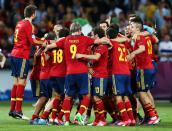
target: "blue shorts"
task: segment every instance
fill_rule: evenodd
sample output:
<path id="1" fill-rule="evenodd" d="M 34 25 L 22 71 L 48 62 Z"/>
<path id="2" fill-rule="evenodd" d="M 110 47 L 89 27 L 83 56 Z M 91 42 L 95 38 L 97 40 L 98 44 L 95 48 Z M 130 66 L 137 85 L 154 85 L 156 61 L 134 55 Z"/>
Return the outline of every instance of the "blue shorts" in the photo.
<path id="1" fill-rule="evenodd" d="M 152 61 L 152 63 L 154 66 L 154 70 L 155 72 L 152 78 L 152 85 L 150 89 L 154 88 L 156 83 L 156 74 L 158 69 L 157 62 L 156 61 Z"/>
<path id="2" fill-rule="evenodd" d="M 29 66 L 29 60 L 20 58 L 14 57 L 11 56 L 11 67 L 12 71 L 11 76 L 13 76 L 26 79 L 28 74 Z"/>
<path id="3" fill-rule="evenodd" d="M 131 86 L 131 82 L 130 75 L 116 74 L 114 75 L 113 73 L 112 78 L 113 86 L 114 94 L 117 95 L 128 96 L 132 94 Z"/>
<path id="4" fill-rule="evenodd" d="M 31 86 L 33 97 L 39 97 L 40 95 L 40 80 L 30 80 Z"/>
<path id="5" fill-rule="evenodd" d="M 107 85 L 106 92 L 105 91 L 106 96 L 112 95 L 113 94 L 112 81 L 112 77 L 111 75 L 108 79 Z"/>
<path id="6" fill-rule="evenodd" d="M 76 94 L 81 95 L 85 95 L 90 93 L 90 81 L 88 77 L 88 73 L 82 73 L 78 74 L 70 74 L 66 76 L 65 85 L 66 90 L 65 94 L 69 95 L 70 96 L 75 96 Z"/>
<path id="7" fill-rule="evenodd" d="M 104 96 L 105 94 L 105 93 L 107 86 L 108 82 L 108 78 L 96 78 L 94 77 L 92 78 L 93 82 L 92 88 L 93 90 L 93 96 Z"/>
<path id="8" fill-rule="evenodd" d="M 40 97 L 43 96 L 49 98 L 53 97 L 52 96 L 52 89 L 49 84 L 49 79 L 41 79 L 40 82 Z"/>
<path id="9" fill-rule="evenodd" d="M 49 81 L 50 87 L 54 89 L 56 93 L 61 94 L 63 95 L 64 93 L 65 79 L 65 77 L 50 77 Z"/>
<path id="10" fill-rule="evenodd" d="M 137 70 L 137 74 L 136 78 L 137 84 L 137 92 L 146 92 L 151 89 L 152 85 L 152 82 L 154 78 L 153 78 L 155 75 L 155 70 L 153 69 L 140 69 L 142 70 Z"/>

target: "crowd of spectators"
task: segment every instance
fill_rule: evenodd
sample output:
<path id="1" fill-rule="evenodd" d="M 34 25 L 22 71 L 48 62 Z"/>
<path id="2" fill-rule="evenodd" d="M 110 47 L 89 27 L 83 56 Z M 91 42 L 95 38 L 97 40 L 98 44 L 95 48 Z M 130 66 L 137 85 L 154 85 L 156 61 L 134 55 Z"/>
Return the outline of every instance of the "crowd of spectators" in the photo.
<path id="1" fill-rule="evenodd" d="M 127 16 L 131 13 L 135 13 L 139 15 L 143 20 L 145 24 L 155 28 L 157 32 L 160 43 L 161 46 L 156 46 L 157 54 L 163 57 L 170 57 L 164 61 L 172 61 L 171 56 L 172 56 L 172 46 L 171 42 L 172 32 L 172 7 L 172 0 L 0 0 L 0 48 L 5 56 L 8 57 L 10 56 L 10 53 L 13 47 L 13 35 L 15 27 L 18 21 L 23 20 L 23 12 L 25 7 L 29 4 L 34 4 L 39 8 L 35 11 L 37 16 L 33 23 L 36 27 L 36 35 L 39 37 L 43 37 L 45 33 L 46 33 L 52 30 L 55 24 L 62 24 L 68 28 L 72 22 L 72 20 L 76 18 L 81 17 L 88 20 L 90 24 L 94 27 L 98 22 L 107 19 L 110 15 L 112 18 L 112 22 L 118 24 L 120 32 L 124 33 L 125 28 L 128 23 Z M 162 53 L 167 46 L 169 51 L 165 51 L 165 55 Z"/>

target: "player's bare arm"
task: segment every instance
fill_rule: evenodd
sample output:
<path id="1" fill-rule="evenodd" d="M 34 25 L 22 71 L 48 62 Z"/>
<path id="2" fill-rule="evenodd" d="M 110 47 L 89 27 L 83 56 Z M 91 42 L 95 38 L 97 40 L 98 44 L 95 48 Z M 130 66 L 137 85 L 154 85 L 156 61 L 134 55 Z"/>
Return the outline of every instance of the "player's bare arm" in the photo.
<path id="1" fill-rule="evenodd" d="M 99 59 L 101 56 L 101 54 L 97 53 L 93 54 L 95 55 L 91 55 L 81 54 L 76 54 L 76 57 L 77 59 L 84 58 L 91 60 L 99 60 Z"/>
<path id="2" fill-rule="evenodd" d="M 1 53 L 0 52 L 0 57 L 2 57 L 2 61 L 0 63 L 0 67 L 3 68 L 5 64 L 6 60 L 6 57 Z"/>
<path id="3" fill-rule="evenodd" d="M 129 58 L 128 59 L 130 60 L 134 58 L 135 56 L 136 55 L 141 53 L 145 51 L 145 46 L 144 45 L 140 45 L 139 48 L 131 53 Z"/>

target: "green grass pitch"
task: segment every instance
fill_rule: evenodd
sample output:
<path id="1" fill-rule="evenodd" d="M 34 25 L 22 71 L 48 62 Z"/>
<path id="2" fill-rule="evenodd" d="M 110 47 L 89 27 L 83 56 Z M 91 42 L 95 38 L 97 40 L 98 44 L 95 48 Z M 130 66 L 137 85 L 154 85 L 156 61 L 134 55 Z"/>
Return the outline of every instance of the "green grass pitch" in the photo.
<path id="1" fill-rule="evenodd" d="M 161 117 L 161 121 L 159 125 L 153 126 L 145 126 L 123 127 L 106 126 L 104 127 L 96 127 L 80 126 L 72 125 L 68 127 L 60 126 L 44 125 L 46 126 L 34 125 L 29 125 L 29 121 L 20 120 L 14 119 L 8 116 L 8 114 L 10 103 L 8 102 L 4 102 L 0 101 L 0 131 L 54 131 L 52 130 L 57 131 L 168 131 L 172 131 L 172 103 L 163 102 L 157 102 L 156 104 L 159 115 Z M 32 107 L 32 103 L 30 102 L 24 102 L 23 107 L 23 112 L 24 112 L 26 116 L 31 117 L 32 113 L 33 113 L 34 107 Z M 73 119 L 75 110 L 76 110 L 76 107 L 74 107 L 71 114 L 71 120 Z M 94 119 L 94 116 L 93 115 L 90 121 L 91 123 Z M 112 119 L 108 116 L 107 120 L 108 122 Z"/>

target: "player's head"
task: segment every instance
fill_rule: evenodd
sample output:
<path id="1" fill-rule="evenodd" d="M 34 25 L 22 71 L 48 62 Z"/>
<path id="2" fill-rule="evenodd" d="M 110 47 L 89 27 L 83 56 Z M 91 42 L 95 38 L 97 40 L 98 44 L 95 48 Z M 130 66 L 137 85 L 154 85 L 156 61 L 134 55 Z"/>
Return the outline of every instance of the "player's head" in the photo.
<path id="1" fill-rule="evenodd" d="M 69 30 L 66 28 L 62 28 L 59 32 L 59 38 L 66 37 L 69 35 Z"/>
<path id="2" fill-rule="evenodd" d="M 132 35 L 139 31 L 141 31 L 143 27 L 143 22 L 141 18 L 139 17 L 135 17 L 137 18 L 132 19 L 130 24 L 130 28 L 131 32 Z"/>
<path id="3" fill-rule="evenodd" d="M 106 34 L 109 39 L 113 39 L 116 38 L 119 32 L 119 26 L 117 24 L 113 24 L 113 26 L 111 26 L 107 29 Z"/>
<path id="4" fill-rule="evenodd" d="M 53 30 L 56 34 L 56 36 L 59 36 L 59 31 L 64 27 L 60 24 L 58 24 L 54 26 Z"/>
<path id="5" fill-rule="evenodd" d="M 106 31 L 109 26 L 108 22 L 104 21 L 100 21 L 99 25 L 106 33 Z"/>
<path id="6" fill-rule="evenodd" d="M 27 5 L 29 6 L 25 7 L 24 12 L 24 17 L 26 18 L 30 18 L 34 19 L 36 16 L 36 12 L 35 12 L 37 8 L 35 5 Z"/>
<path id="7" fill-rule="evenodd" d="M 129 38 L 131 37 L 131 34 L 130 25 L 127 25 L 125 31 L 125 36 Z"/>
<path id="8" fill-rule="evenodd" d="M 51 32 L 50 31 L 45 39 L 48 40 L 55 40 L 56 39 L 56 35 L 54 31 Z"/>
<path id="9" fill-rule="evenodd" d="M 70 32 L 73 33 L 79 33 L 81 36 L 82 31 L 81 33 L 81 25 L 78 23 L 72 23 L 70 27 Z"/>
<path id="10" fill-rule="evenodd" d="M 105 37 L 105 32 L 100 26 L 96 26 L 98 27 L 95 27 L 93 31 L 94 33 L 94 37 L 96 38 L 100 38 Z"/>

